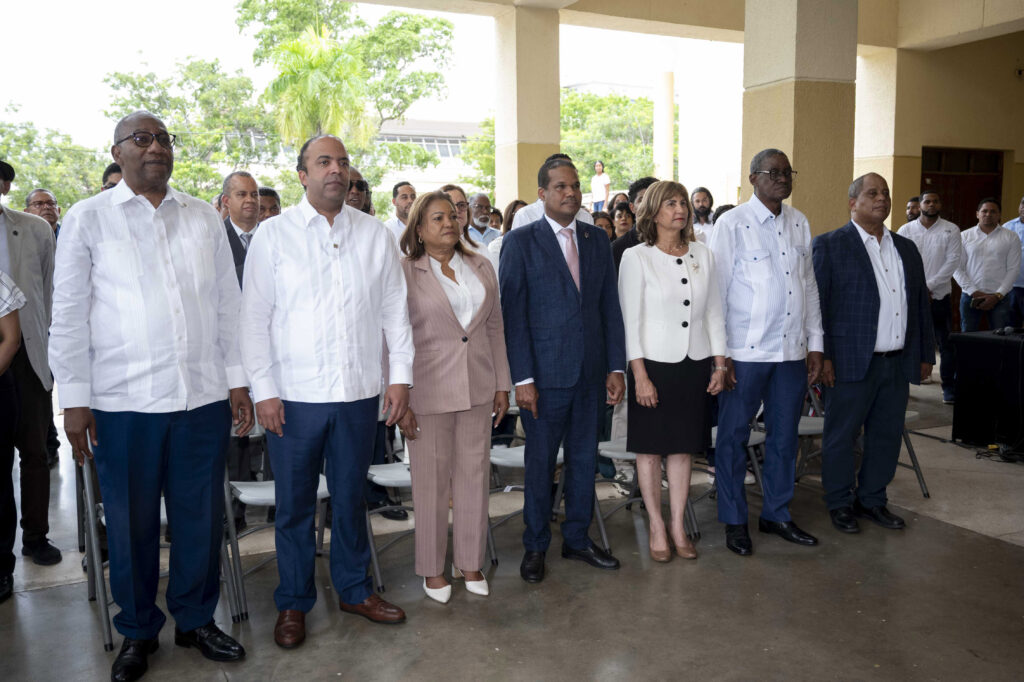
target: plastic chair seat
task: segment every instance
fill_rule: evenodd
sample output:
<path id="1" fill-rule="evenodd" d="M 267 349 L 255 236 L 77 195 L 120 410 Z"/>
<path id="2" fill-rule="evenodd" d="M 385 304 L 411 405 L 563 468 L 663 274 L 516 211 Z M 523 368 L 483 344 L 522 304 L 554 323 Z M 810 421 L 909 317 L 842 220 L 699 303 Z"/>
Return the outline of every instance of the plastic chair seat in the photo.
<path id="1" fill-rule="evenodd" d="M 268 507 L 276 505 L 275 485 L 274 481 L 257 481 L 251 482 L 231 481 L 230 485 L 234 497 L 240 502 L 247 505 Z M 321 473 L 317 490 L 317 500 L 321 501 L 329 496 L 326 477 Z"/>
<path id="2" fill-rule="evenodd" d="M 393 463 L 376 465 L 370 465 L 368 472 L 368 478 L 374 483 L 383 487 L 390 488 L 409 488 L 412 486 L 411 477 L 411 473 L 407 464 L 403 462 L 397 462 Z"/>
<path id="3" fill-rule="evenodd" d="M 525 445 L 511 447 L 499 446 L 491 448 L 490 453 L 490 462 L 492 465 L 509 468 L 525 469 Z M 560 447 L 556 456 L 556 464 L 564 464 L 564 453 Z"/>

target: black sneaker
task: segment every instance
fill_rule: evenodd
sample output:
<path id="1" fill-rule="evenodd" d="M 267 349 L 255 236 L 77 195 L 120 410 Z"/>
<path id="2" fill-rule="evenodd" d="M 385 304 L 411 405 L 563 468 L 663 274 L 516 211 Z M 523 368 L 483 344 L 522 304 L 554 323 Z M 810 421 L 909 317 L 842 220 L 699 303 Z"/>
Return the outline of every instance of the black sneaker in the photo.
<path id="1" fill-rule="evenodd" d="M 45 566 L 55 565 L 63 559 L 60 550 L 53 545 L 50 541 L 44 538 L 42 542 L 31 545 L 24 545 L 22 549 L 22 555 L 30 557 L 35 564 Z"/>

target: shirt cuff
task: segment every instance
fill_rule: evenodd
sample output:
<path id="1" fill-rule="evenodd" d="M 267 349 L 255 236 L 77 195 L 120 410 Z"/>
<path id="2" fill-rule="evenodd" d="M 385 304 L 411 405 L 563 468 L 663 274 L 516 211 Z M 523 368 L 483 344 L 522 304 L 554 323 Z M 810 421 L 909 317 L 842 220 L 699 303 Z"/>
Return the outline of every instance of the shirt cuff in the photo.
<path id="1" fill-rule="evenodd" d="M 252 382 L 252 391 L 254 404 L 269 399 L 279 397 L 279 392 L 272 378 L 269 377 Z"/>
<path id="2" fill-rule="evenodd" d="M 404 384 L 409 386 L 413 386 L 413 376 L 412 367 L 408 365 L 394 363 L 389 365 L 389 370 L 388 385 L 400 384 Z"/>
<path id="3" fill-rule="evenodd" d="M 61 409 L 68 409 L 84 407 L 90 407 L 91 393 L 91 384 L 87 383 L 74 383 L 72 384 L 63 384 L 58 386 L 58 402 Z"/>
<path id="4" fill-rule="evenodd" d="M 615 369 L 610 372 L 611 373 L 616 373 L 625 374 L 625 370 L 617 369 Z"/>
<path id="5" fill-rule="evenodd" d="M 823 335 L 810 335 L 808 338 L 808 345 L 807 343 L 808 352 L 824 352 Z"/>
<path id="6" fill-rule="evenodd" d="M 534 379 L 531 377 L 515 383 L 516 388 L 517 387 L 534 383 Z"/>
<path id="7" fill-rule="evenodd" d="M 248 387 L 248 381 L 244 369 L 241 365 L 226 366 L 226 376 L 229 389 Z"/>

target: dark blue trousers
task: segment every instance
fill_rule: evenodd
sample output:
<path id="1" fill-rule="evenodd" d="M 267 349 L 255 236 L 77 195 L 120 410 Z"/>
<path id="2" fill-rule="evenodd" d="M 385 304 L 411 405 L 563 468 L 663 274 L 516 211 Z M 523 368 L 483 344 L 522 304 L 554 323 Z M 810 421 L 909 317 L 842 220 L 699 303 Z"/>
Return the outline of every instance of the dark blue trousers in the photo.
<path id="1" fill-rule="evenodd" d="M 286 421 L 281 438 L 268 432 L 267 443 L 275 478 L 276 510 L 276 548 L 280 583 L 273 596 L 279 611 L 291 609 L 309 612 L 315 604 L 317 595 L 314 577 L 315 546 L 314 521 L 319 476 L 326 460 L 326 475 L 331 498 L 332 518 L 330 554 L 331 578 L 339 598 L 346 603 L 360 603 L 372 594 L 372 585 L 367 573 L 370 556 L 365 520 L 364 488 L 374 448 L 378 401 L 376 397 L 350 402 L 316 403 L 283 401 Z"/>
<path id="2" fill-rule="evenodd" d="M 939 350 L 941 386 L 944 394 L 952 395 L 955 390 L 956 358 L 955 353 L 955 346 L 948 341 L 952 328 L 952 313 L 950 295 L 940 299 L 931 301 L 931 311 L 935 341 Z"/>
<path id="3" fill-rule="evenodd" d="M 763 400 L 767 438 L 762 473 L 764 496 L 761 517 L 767 521 L 786 522 L 791 520 L 788 506 L 793 496 L 799 419 L 807 387 L 807 370 L 805 360 L 782 362 L 734 362 L 737 384 L 735 389 L 720 394 L 715 463 L 719 521 L 728 524 L 746 524 L 748 519 L 748 510 L 743 481 L 746 473 L 747 456 L 746 450 L 751 422 Z"/>
<path id="4" fill-rule="evenodd" d="M 530 412 L 523 410 L 521 416 L 526 437 L 525 454 L 524 532 L 523 543 L 527 551 L 546 551 L 551 541 L 550 517 L 553 504 L 552 485 L 559 445 L 563 446 L 564 460 L 562 473 L 566 515 L 561 527 L 564 544 L 573 549 L 584 549 L 590 546 L 588 531 L 592 518 L 595 490 L 594 476 L 597 450 L 598 406 L 605 394 L 604 385 L 590 386 L 579 385 L 568 389 L 539 389 L 538 418 L 534 419 Z"/>
<path id="5" fill-rule="evenodd" d="M 99 445 L 93 449 L 103 501 L 108 540 L 111 593 L 121 612 L 113 618 L 116 629 L 128 639 L 154 639 L 167 619 L 155 603 L 159 577 L 160 499 L 164 495 L 168 523 L 173 529 L 166 602 L 177 626 L 184 632 L 211 622 L 219 596 L 219 563 L 223 530 L 225 454 L 231 425 L 229 402 L 221 401 L 191 410 L 165 413 L 109 412 L 94 410 Z"/>
<path id="6" fill-rule="evenodd" d="M 902 366 L 903 359 L 899 356 L 889 358 L 873 356 L 864 379 L 856 382 L 838 382 L 825 393 L 826 413 L 822 445 L 822 483 L 825 491 L 824 500 L 829 510 L 851 505 L 855 495 L 868 508 L 887 504 L 886 487 L 895 475 L 902 439 L 909 388 Z M 854 444 L 863 427 L 864 432 L 863 453 L 859 474 L 855 469 Z"/>

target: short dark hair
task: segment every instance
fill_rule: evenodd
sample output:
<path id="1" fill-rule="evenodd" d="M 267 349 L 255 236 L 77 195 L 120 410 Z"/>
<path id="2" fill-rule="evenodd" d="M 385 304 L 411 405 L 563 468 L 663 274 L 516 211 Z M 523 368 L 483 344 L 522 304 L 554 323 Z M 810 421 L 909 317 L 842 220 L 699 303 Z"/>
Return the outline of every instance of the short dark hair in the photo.
<path id="1" fill-rule="evenodd" d="M 721 215 L 736 207 L 732 204 L 725 204 L 716 209 L 713 214 L 712 219 L 712 224 L 715 224 Z"/>
<path id="2" fill-rule="evenodd" d="M 13 182 L 16 176 L 14 167 L 2 160 L 0 160 L 0 181 L 9 182 Z"/>
<path id="3" fill-rule="evenodd" d="M 337 136 L 329 134 L 319 134 L 307 139 L 299 150 L 296 168 L 297 171 L 307 171 L 304 158 L 309 146 L 314 142 L 320 139 L 329 137 L 340 140 Z"/>
<path id="4" fill-rule="evenodd" d="M 941 199 L 941 196 L 938 191 L 930 189 L 924 189 L 920 194 L 919 200 L 923 200 L 926 195 L 932 194 Z"/>
<path id="5" fill-rule="evenodd" d="M 455 204 L 444 190 L 437 190 L 425 194 L 419 195 L 410 207 L 408 222 L 400 239 L 400 249 L 406 256 L 408 260 L 416 260 L 426 253 L 425 248 L 416 231 L 425 218 L 426 211 L 430 204 L 437 200 L 447 202 L 455 212 Z M 462 242 L 467 241 L 474 249 L 477 244 L 464 235 L 454 246 L 455 251 L 465 254 L 467 250 Z"/>
<path id="6" fill-rule="evenodd" d="M 393 186 L 393 190 L 392 194 L 393 198 L 396 198 L 399 192 L 400 188 L 404 186 L 408 186 L 412 187 L 411 183 L 407 181 L 400 181 Z"/>
<path id="7" fill-rule="evenodd" d="M 221 210 L 222 206 L 223 192 L 217 194 L 213 201 L 215 206 L 217 210 Z"/>
<path id="8" fill-rule="evenodd" d="M 630 206 L 627 202 L 619 202 L 612 208 L 610 217 L 614 220 L 615 213 L 622 211 L 630 215 L 632 221 L 635 226 L 636 220 L 636 216 Z"/>
<path id="9" fill-rule="evenodd" d="M 994 197 L 987 197 L 980 200 L 977 206 L 977 209 L 979 212 L 982 206 L 987 203 L 991 203 L 995 204 L 1000 211 L 1000 213 L 1002 209 L 1000 201 Z"/>
<path id="10" fill-rule="evenodd" d="M 630 184 L 627 191 L 627 195 L 630 203 L 634 203 L 639 192 L 646 189 L 656 182 L 658 182 L 658 178 L 651 176 L 647 176 L 639 179 Z"/>
<path id="11" fill-rule="evenodd" d="M 250 172 L 242 170 L 239 170 L 230 172 L 224 179 L 222 185 L 222 196 L 228 193 L 229 186 L 232 179 L 236 177 L 243 177 L 255 180 L 255 179 Z"/>
<path id="12" fill-rule="evenodd" d="M 920 203 L 921 197 L 919 196 L 913 196 L 907 200 L 907 203 L 916 202 L 916 203 Z"/>
<path id="13" fill-rule="evenodd" d="M 280 203 L 280 197 L 277 191 L 270 187 L 263 186 L 258 188 L 258 193 L 260 197 L 272 197 Z"/>
<path id="14" fill-rule="evenodd" d="M 786 156 L 785 152 L 775 148 L 767 148 L 757 153 L 751 160 L 749 171 L 751 175 L 752 175 L 758 171 L 767 159 L 777 156 Z"/>
<path id="15" fill-rule="evenodd" d="M 555 158 L 547 160 L 540 168 L 538 174 L 538 187 L 546 189 L 550 180 L 550 172 L 556 168 L 567 167 L 572 169 L 578 173 L 574 164 L 567 158 Z"/>
<path id="16" fill-rule="evenodd" d="M 564 153 L 559 152 L 553 154 L 546 158 L 544 164 L 554 160 L 559 159 L 568 160 L 566 161 L 573 162 L 570 156 Z"/>
<path id="17" fill-rule="evenodd" d="M 105 169 L 102 176 L 101 184 L 106 184 L 111 174 L 122 174 L 122 170 L 118 163 L 112 161 Z"/>
<path id="18" fill-rule="evenodd" d="M 714 204 L 713 194 L 706 188 L 702 186 L 699 186 L 690 193 L 691 202 L 692 204 L 692 198 L 699 193 L 704 193 L 708 196 L 710 203 L 710 207 L 713 208 Z"/>

